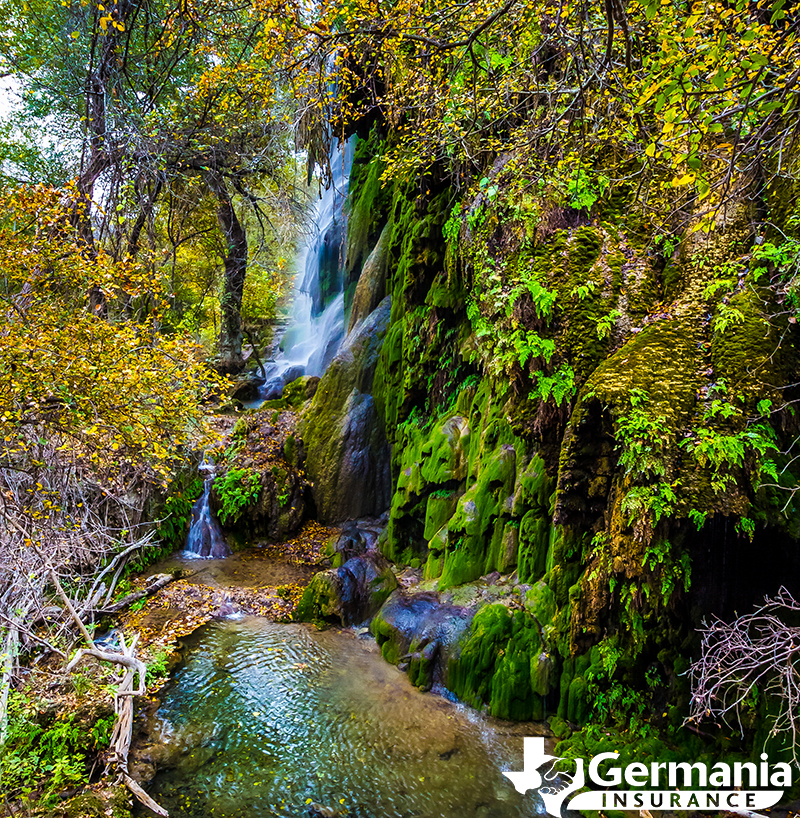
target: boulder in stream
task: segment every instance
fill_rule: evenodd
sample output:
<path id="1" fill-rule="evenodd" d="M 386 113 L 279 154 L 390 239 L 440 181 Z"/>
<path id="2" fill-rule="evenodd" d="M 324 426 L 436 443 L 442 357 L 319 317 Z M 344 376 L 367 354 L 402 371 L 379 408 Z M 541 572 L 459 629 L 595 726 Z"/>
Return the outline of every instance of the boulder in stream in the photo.
<path id="1" fill-rule="evenodd" d="M 399 590 L 390 596 L 372 621 L 370 628 L 386 660 L 408 671 L 411 682 L 422 689 L 430 689 L 435 682 L 446 682 L 445 678 L 448 659 L 470 627 L 475 611 L 468 608 L 442 603 L 437 594 L 425 592 L 406 594 Z"/>
<path id="2" fill-rule="evenodd" d="M 317 573 L 305 591 L 295 613 L 295 618 L 300 621 L 331 620 L 338 619 L 343 627 L 364 622 L 376 613 L 398 584 L 390 565 L 376 550 L 347 559 L 343 566 Z"/>

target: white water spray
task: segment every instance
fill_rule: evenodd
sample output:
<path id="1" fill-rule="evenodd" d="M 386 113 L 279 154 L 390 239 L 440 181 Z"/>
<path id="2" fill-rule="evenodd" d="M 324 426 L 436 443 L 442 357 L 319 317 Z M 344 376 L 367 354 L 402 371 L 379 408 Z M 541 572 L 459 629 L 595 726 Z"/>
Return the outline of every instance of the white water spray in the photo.
<path id="1" fill-rule="evenodd" d="M 343 264 L 346 221 L 344 209 L 353 157 L 355 141 L 353 137 L 344 144 L 343 151 L 332 145 L 330 158 L 331 183 L 314 207 L 311 232 L 299 251 L 291 316 L 274 360 L 265 365 L 265 383 L 261 390 L 262 400 L 279 397 L 285 385 L 300 376 L 321 376 L 339 348 L 344 337 L 344 285 Z"/>
<path id="2" fill-rule="evenodd" d="M 204 460 L 199 467 L 200 471 L 205 473 L 203 494 L 195 503 L 192 509 L 191 523 L 185 550 L 186 556 L 201 558 L 224 558 L 231 553 L 224 539 L 218 522 L 210 507 L 210 491 L 214 480 L 215 472 L 213 464 Z"/>

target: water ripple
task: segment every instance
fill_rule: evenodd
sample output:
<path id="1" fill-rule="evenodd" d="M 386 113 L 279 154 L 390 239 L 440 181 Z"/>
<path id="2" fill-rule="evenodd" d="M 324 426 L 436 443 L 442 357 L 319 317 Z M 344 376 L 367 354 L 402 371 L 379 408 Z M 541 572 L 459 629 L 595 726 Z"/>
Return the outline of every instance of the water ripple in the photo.
<path id="1" fill-rule="evenodd" d="M 151 791 L 175 816 L 242 818 L 313 816 L 310 804 L 321 804 L 341 818 L 520 818 L 542 812 L 531 796 L 520 797 L 499 771 L 521 763 L 522 733 L 459 708 L 441 698 L 414 690 L 407 678 L 351 634 L 328 631 L 319 633 L 301 625 L 281 625 L 250 617 L 237 622 L 221 620 L 204 627 L 189 648 L 185 663 L 176 673 L 158 714 L 162 739 L 168 749 L 170 768 L 158 774 Z"/>

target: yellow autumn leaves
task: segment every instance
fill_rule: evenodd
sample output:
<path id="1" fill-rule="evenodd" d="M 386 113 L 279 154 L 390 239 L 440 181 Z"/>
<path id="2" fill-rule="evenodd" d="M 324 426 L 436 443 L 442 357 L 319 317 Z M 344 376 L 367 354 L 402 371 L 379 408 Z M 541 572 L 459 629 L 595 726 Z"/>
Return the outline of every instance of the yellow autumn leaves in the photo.
<path id="1" fill-rule="evenodd" d="M 59 448 L 91 463 L 110 478 L 123 468 L 145 468 L 157 480 L 165 480 L 181 445 L 200 433 L 202 414 L 199 402 L 222 385 L 218 377 L 202 362 L 195 346 L 184 337 L 158 332 L 164 297 L 158 278 L 145 266 L 126 261 L 116 262 L 102 251 L 93 258 L 75 241 L 69 220 L 69 205 L 61 192 L 39 187 L 16 190 L 0 203 L 4 217 L 0 222 L 0 268 L 3 274 L 0 308 L 4 312 L 0 350 L 0 434 L 3 442 L 2 459 L 6 464 L 30 458 L 37 444 L 59 439 Z M 88 307 L 91 292 L 100 299 L 106 318 L 98 318 Z"/>

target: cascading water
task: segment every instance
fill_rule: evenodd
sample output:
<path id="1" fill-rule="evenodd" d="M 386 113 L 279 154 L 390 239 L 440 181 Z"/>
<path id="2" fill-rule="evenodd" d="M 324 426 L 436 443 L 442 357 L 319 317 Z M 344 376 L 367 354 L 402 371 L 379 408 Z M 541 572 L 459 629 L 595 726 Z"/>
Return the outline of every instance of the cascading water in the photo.
<path id="1" fill-rule="evenodd" d="M 191 522 L 185 550 L 186 555 L 194 557 L 218 559 L 229 556 L 231 552 L 225 541 L 217 520 L 210 506 L 210 492 L 215 476 L 214 465 L 204 460 L 199 466 L 200 472 L 205 472 L 204 489 L 202 496 L 197 500 L 192 509 Z"/>
<path id="2" fill-rule="evenodd" d="M 344 210 L 354 149 L 354 137 L 340 147 L 332 145 L 330 158 L 331 184 L 322 194 L 314 209 L 311 233 L 299 251 L 292 310 L 288 325 L 273 361 L 265 363 L 265 382 L 260 391 L 262 400 L 270 400 L 280 396 L 285 385 L 300 376 L 320 376 L 337 352 L 345 334 L 344 319 L 344 286 L 343 263 L 346 220 Z"/>

